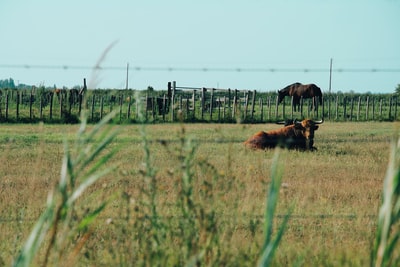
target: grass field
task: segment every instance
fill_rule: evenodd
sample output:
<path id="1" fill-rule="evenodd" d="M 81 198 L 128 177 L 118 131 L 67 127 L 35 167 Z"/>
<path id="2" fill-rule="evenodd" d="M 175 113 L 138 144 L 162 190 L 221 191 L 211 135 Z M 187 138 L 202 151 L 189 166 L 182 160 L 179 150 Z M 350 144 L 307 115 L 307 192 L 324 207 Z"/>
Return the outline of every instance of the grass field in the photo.
<path id="1" fill-rule="evenodd" d="M 117 164 L 117 169 L 90 187 L 78 201 L 72 218 L 82 218 L 103 202 L 107 205 L 94 222 L 84 229 L 70 225 L 64 227 L 72 230 L 59 247 L 54 249 L 49 261 L 51 267 L 57 262 L 82 266 L 108 266 L 115 263 L 124 266 L 181 265 L 200 262 L 204 266 L 253 266 L 257 263 L 263 241 L 263 224 L 268 185 L 271 181 L 271 166 L 275 150 L 255 151 L 245 149 L 242 142 L 255 132 L 282 127 L 274 124 L 161 124 L 157 125 L 121 125 L 120 132 L 108 149 L 118 147 L 118 152 L 108 164 Z M 276 219 L 276 227 L 292 207 L 291 218 L 272 263 L 277 266 L 368 266 L 376 228 L 378 209 L 380 205 L 383 179 L 388 165 L 390 141 L 398 129 L 398 123 L 383 122 L 341 123 L 324 122 L 315 135 L 316 152 L 280 151 L 280 160 L 284 167 Z M 0 219 L 0 265 L 10 265 L 45 207 L 48 194 L 59 179 L 65 141 L 74 142 L 79 125 L 3 124 L 0 128 Z M 35 265 L 41 265 L 46 250 L 41 248 L 34 261 Z M 50 242 L 46 237 L 44 247 Z"/>

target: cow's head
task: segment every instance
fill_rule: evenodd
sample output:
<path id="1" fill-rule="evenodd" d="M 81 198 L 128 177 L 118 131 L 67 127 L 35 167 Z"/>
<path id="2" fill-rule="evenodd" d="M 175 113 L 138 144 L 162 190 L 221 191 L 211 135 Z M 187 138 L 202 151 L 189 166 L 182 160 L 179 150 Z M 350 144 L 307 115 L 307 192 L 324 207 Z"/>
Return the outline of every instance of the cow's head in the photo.
<path id="1" fill-rule="evenodd" d="M 323 119 L 319 121 L 315 121 L 308 119 L 306 119 L 302 121 L 294 121 L 296 134 L 297 135 L 304 137 L 306 141 L 305 145 L 305 149 L 309 150 L 313 149 L 314 137 L 314 132 L 320 127 L 317 125 L 323 123 Z"/>

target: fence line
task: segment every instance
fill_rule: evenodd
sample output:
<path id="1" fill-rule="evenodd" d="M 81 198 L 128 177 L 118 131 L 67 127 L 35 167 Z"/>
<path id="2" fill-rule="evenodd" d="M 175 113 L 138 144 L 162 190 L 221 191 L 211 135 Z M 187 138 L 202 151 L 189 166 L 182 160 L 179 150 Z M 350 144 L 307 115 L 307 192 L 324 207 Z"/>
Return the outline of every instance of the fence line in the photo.
<path id="1" fill-rule="evenodd" d="M 322 105 L 317 105 L 316 110 L 312 109 L 312 103 L 318 103 L 317 99 L 301 99 L 300 112 L 295 112 L 293 106 L 293 98 L 287 97 L 279 106 L 278 101 L 278 97 L 276 93 L 258 93 L 254 90 L 223 89 L 190 87 L 179 87 L 173 82 L 170 86 L 174 92 L 173 95 L 179 95 L 184 98 L 190 91 L 193 97 L 186 97 L 185 102 L 191 101 L 190 106 L 196 106 L 196 98 L 200 102 L 197 106 L 207 109 L 209 108 L 217 110 L 217 119 L 211 117 L 216 111 L 210 111 L 209 119 L 212 121 L 228 121 L 231 119 L 239 119 L 245 122 L 266 122 L 289 118 L 322 118 L 334 121 L 357 121 L 380 120 L 398 120 L 397 108 L 398 106 L 397 96 L 389 95 L 362 95 L 353 97 L 341 94 L 325 94 L 322 99 Z M 194 113 L 190 116 L 191 110 L 184 106 L 178 105 L 179 110 L 186 115 L 185 119 L 190 120 Z M 204 105 L 206 95 L 205 92 L 210 92 L 209 95 L 208 105 Z M 224 94 L 222 102 L 220 97 L 213 101 L 215 94 Z M 201 110 L 200 118 L 204 120 L 204 114 Z M 201 92 L 201 96 L 195 97 L 198 92 Z M 223 115 L 221 119 L 220 113 L 221 107 Z M 233 117 L 226 116 L 230 114 Z"/>
<path id="2" fill-rule="evenodd" d="M 139 71 L 164 71 L 168 72 L 175 71 L 184 71 L 207 72 L 270 72 L 274 73 L 281 72 L 302 72 L 306 73 L 319 72 L 333 72 L 344 73 L 348 72 L 355 73 L 376 73 L 380 72 L 385 73 L 391 73 L 400 72 L 400 68 L 332 68 L 334 69 L 326 68 L 278 68 L 270 67 L 272 68 L 256 67 L 237 67 L 233 68 L 225 67 L 206 67 L 208 66 L 200 67 L 170 67 L 172 66 L 164 67 L 138 66 L 128 66 L 128 70 Z M 0 64 L 0 68 L 4 68 L 11 69 L 9 68 L 22 69 L 48 69 L 73 70 L 71 69 L 80 70 L 84 69 L 89 70 L 97 69 L 108 70 L 113 70 L 118 71 L 127 69 L 127 66 L 95 66 L 95 67 L 87 65 L 45 65 L 23 64 Z"/>
<path id="3" fill-rule="evenodd" d="M 360 95 L 324 94 L 322 98 L 322 105 L 318 105 L 313 109 L 313 103 L 319 102 L 312 99 L 301 99 L 300 111 L 295 111 L 293 107 L 293 99 L 286 97 L 282 103 L 278 104 L 278 97 L 276 92 L 258 92 L 254 90 L 222 89 L 216 88 L 176 86 L 176 82 L 169 82 L 166 91 L 154 91 L 112 90 L 107 91 L 97 90 L 87 90 L 83 98 L 77 89 L 64 90 L 28 89 L 0 89 L 0 122 L 33 122 L 37 121 L 75 123 L 79 121 L 81 110 L 87 108 L 90 122 L 96 122 L 114 109 L 118 109 L 120 115 L 115 119 L 120 122 L 133 123 L 139 121 L 139 113 L 144 114 L 144 119 L 149 122 L 174 122 L 178 121 L 193 122 L 231 122 L 256 123 L 273 122 L 284 119 L 321 118 L 332 121 L 343 121 L 398 120 L 398 101 L 396 95 Z"/>

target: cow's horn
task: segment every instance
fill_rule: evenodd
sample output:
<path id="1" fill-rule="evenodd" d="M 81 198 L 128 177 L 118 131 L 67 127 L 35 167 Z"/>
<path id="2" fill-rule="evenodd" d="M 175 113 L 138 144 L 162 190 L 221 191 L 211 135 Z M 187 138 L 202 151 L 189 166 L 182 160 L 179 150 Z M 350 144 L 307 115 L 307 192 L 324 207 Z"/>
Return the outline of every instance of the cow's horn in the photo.
<path id="1" fill-rule="evenodd" d="M 322 124 L 324 121 L 323 117 L 322 119 L 318 121 L 314 121 L 315 124 Z"/>
<path id="2" fill-rule="evenodd" d="M 277 122 L 275 123 L 277 124 L 286 124 L 286 121 L 279 121 Z"/>

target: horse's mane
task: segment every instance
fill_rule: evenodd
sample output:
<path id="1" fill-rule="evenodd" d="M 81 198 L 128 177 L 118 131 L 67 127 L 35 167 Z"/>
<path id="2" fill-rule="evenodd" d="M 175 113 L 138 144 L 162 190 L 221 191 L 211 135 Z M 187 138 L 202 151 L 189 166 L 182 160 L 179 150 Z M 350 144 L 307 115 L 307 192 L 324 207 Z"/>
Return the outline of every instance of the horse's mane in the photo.
<path id="1" fill-rule="evenodd" d="M 301 86 L 299 85 L 303 85 L 301 83 L 297 82 L 292 84 L 291 84 L 280 90 L 278 91 L 281 93 L 286 93 L 284 94 L 288 95 L 291 88 Z"/>

